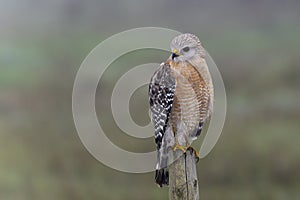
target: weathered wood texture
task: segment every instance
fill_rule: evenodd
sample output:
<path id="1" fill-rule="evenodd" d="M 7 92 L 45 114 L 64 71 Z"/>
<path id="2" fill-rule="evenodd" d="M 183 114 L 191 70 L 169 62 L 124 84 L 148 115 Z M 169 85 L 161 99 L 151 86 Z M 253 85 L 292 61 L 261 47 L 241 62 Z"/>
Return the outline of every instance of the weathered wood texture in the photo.
<path id="1" fill-rule="evenodd" d="M 181 155 L 180 158 L 173 162 L 169 167 L 169 178 L 170 176 L 169 185 L 169 199 L 172 200 L 199 200 L 199 194 L 197 174 L 196 167 L 196 163 L 194 153 L 189 150 L 188 149 L 186 153 Z M 177 154 L 182 152 L 176 151 Z"/>

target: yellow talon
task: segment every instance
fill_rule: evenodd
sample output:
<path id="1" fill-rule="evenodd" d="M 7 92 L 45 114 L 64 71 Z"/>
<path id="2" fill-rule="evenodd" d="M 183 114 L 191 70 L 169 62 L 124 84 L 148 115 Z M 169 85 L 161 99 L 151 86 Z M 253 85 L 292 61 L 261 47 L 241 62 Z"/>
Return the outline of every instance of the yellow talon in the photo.
<path id="1" fill-rule="evenodd" d="M 191 146 L 187 148 L 191 150 L 191 152 L 194 152 L 195 153 L 196 161 L 197 162 L 198 162 L 200 158 L 199 157 L 199 153 L 196 149 Z"/>
<path id="2" fill-rule="evenodd" d="M 180 144 L 175 144 L 175 147 L 174 145 L 173 151 L 175 151 L 179 149 L 180 150 L 184 153 L 186 152 L 187 148 L 184 146 L 178 145 Z"/>

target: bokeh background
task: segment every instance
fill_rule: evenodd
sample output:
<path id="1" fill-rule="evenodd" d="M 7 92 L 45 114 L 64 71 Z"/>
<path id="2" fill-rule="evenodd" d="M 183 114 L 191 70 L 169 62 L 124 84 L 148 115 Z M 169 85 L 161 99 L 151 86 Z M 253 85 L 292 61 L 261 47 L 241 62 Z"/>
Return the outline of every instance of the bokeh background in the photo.
<path id="1" fill-rule="evenodd" d="M 198 163 L 201 199 L 208 200 L 248 200 L 281 199 L 296 200 L 300 195 L 300 108 L 299 104 L 300 96 L 300 0 L 253 0 L 201 1 L 157 0 L 149 1 L 127 0 L 96 1 L 64 0 L 42 1 L 32 0 L 0 0 L 0 178 L 0 200 L 91 199 L 116 200 L 168 199 L 168 188 L 159 189 L 153 182 L 153 173 L 139 174 L 128 174 L 116 171 L 105 166 L 92 157 L 80 142 L 73 123 L 71 108 L 71 100 L 73 81 L 81 63 L 85 57 L 97 44 L 113 34 L 132 28 L 148 26 L 158 26 L 193 33 L 199 36 L 204 46 L 213 58 L 222 74 L 226 88 L 228 100 L 228 113 L 223 133 L 212 153 Z M 100 121 L 111 140 L 122 148 L 137 152 L 146 152 L 154 149 L 153 138 L 144 140 L 132 138 L 124 134 L 115 124 L 109 109 L 111 91 L 117 79 L 128 70 L 136 65 L 151 62 L 160 62 L 166 59 L 168 53 L 151 50 L 144 50 L 131 53 L 122 57 L 110 66 L 101 80 L 102 85 L 97 92 L 97 109 Z M 133 95 L 130 107 L 132 118 L 140 125 L 148 124 L 146 87 L 142 87 Z"/>

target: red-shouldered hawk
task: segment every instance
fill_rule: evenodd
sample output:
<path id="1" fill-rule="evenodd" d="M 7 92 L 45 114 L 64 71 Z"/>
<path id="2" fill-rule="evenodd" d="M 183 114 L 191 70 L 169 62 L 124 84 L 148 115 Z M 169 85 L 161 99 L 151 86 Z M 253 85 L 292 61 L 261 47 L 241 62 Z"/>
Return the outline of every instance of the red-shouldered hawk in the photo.
<path id="1" fill-rule="evenodd" d="M 166 62 L 161 64 L 152 77 L 149 86 L 149 99 L 150 103 L 151 119 L 154 125 L 155 133 L 155 141 L 157 145 L 157 155 L 158 159 L 155 178 L 157 184 L 161 185 L 168 185 L 168 165 L 171 161 L 168 152 L 170 148 L 174 151 L 181 150 L 185 153 L 188 148 L 191 148 L 191 142 L 197 138 L 201 132 L 203 124 L 212 111 L 213 95 L 213 87 L 211 77 L 205 59 L 205 51 L 201 44 L 199 39 L 194 35 L 187 33 L 177 36 L 172 40 L 171 45 L 172 54 Z M 196 158 L 198 156 L 197 150 L 195 151 Z"/>

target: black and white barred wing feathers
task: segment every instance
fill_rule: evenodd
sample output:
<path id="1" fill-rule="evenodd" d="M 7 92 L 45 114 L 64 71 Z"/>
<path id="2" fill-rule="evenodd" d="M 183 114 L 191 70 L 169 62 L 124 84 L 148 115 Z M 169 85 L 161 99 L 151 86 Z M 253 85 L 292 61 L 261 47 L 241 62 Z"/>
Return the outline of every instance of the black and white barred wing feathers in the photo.
<path id="1" fill-rule="evenodd" d="M 149 97 L 151 116 L 152 123 L 154 124 L 155 137 L 155 141 L 158 149 L 160 149 L 164 135 L 168 125 L 169 116 L 171 112 L 174 100 L 174 96 L 176 85 L 175 79 L 171 75 L 171 70 L 169 64 L 162 63 L 152 77 L 149 86 Z"/>

